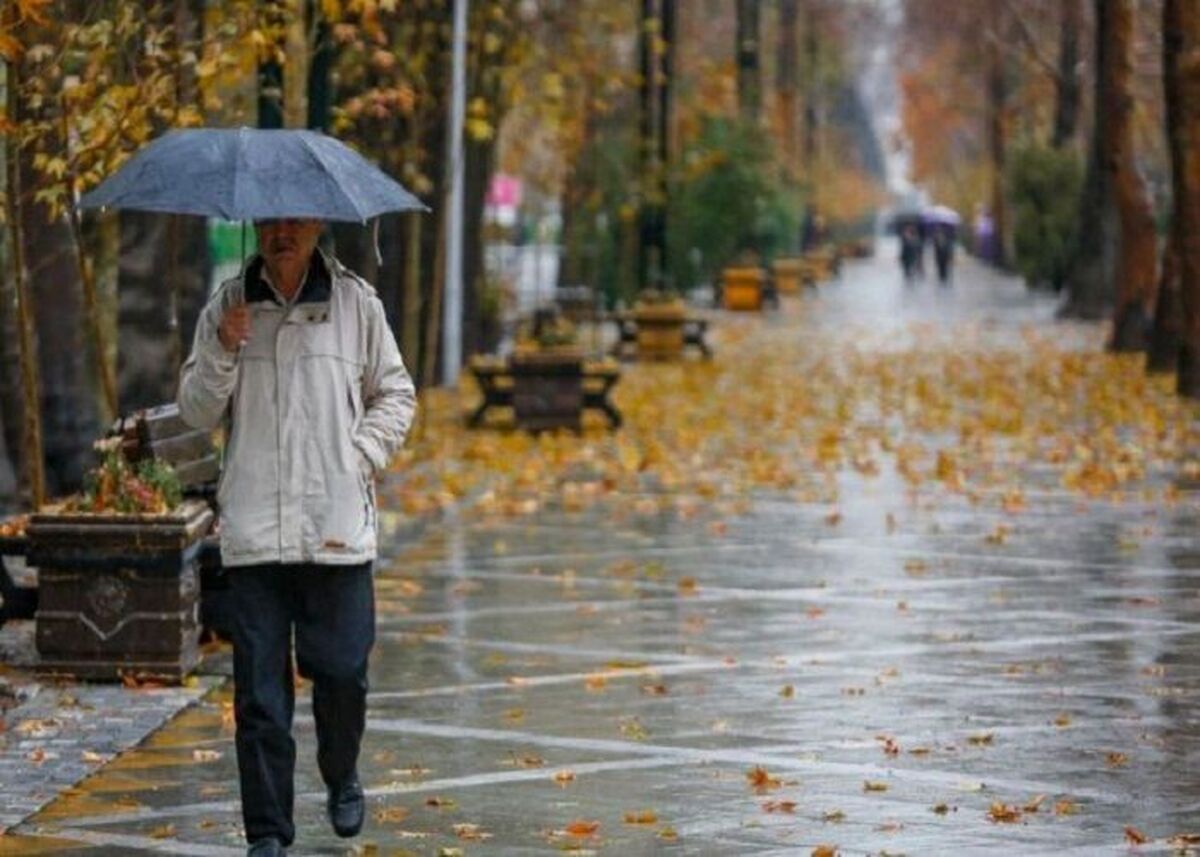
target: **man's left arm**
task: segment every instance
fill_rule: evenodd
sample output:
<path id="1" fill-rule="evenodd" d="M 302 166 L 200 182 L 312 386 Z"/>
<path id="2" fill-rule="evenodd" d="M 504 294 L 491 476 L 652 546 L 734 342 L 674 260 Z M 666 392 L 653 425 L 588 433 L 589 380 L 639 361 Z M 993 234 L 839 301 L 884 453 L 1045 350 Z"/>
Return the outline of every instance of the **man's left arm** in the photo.
<path id="1" fill-rule="evenodd" d="M 382 304 L 378 299 L 370 299 L 366 308 L 366 362 L 364 369 L 362 396 L 365 412 L 353 440 L 373 473 L 382 471 L 403 442 L 411 425 L 416 406 L 415 386 L 404 365 L 394 336 L 388 326 Z"/>

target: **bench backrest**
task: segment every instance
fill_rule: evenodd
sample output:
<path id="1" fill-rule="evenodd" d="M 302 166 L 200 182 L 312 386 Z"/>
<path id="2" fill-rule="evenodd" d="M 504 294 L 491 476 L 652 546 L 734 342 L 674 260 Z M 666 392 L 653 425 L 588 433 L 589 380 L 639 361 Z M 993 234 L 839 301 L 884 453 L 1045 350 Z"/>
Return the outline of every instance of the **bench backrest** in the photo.
<path id="1" fill-rule="evenodd" d="M 172 403 L 139 411 L 119 421 L 117 431 L 122 436 L 122 448 L 128 460 L 134 463 L 151 458 L 172 464 L 179 478 L 185 495 L 210 494 L 214 489 L 220 470 L 220 457 L 213 443 L 211 430 L 190 428 L 181 418 L 176 404 Z"/>

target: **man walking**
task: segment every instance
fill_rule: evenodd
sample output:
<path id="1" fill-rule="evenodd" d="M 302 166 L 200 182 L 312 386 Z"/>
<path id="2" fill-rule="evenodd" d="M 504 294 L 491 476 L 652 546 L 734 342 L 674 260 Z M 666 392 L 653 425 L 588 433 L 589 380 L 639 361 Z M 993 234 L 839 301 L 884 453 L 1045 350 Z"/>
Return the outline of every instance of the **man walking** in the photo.
<path id="1" fill-rule="evenodd" d="M 178 401 L 182 418 L 193 427 L 211 428 L 223 422 L 228 433 L 219 490 L 221 556 L 230 580 L 233 605 L 236 742 L 244 823 L 250 856 L 282 855 L 294 839 L 293 784 L 295 745 L 291 732 L 294 703 L 292 637 L 298 673 L 311 680 L 318 766 L 328 791 L 327 812 L 337 835 L 350 838 L 361 830 L 366 806 L 356 767 L 365 723 L 368 657 L 374 641 L 373 561 L 376 555 L 376 517 L 373 479 L 403 442 L 415 410 L 415 391 L 374 289 L 317 248 L 321 222 L 295 218 L 256 222 L 260 253 L 249 261 L 240 276 L 223 283 L 205 308 L 198 323 L 192 353 L 183 367 Z"/>
<path id="2" fill-rule="evenodd" d="M 943 223 L 933 226 L 933 238 L 934 252 L 939 281 L 944 285 L 949 283 L 952 269 L 956 236 L 954 227 L 948 224 Z"/>

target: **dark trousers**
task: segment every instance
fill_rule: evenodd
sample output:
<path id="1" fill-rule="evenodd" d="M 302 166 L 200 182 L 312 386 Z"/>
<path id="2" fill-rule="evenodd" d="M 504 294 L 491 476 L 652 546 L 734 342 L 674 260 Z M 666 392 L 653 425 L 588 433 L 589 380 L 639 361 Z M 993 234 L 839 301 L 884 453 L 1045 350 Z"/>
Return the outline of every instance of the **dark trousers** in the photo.
<path id="1" fill-rule="evenodd" d="M 295 833 L 293 818 L 295 743 L 291 735 L 294 701 L 291 643 L 294 630 L 296 663 L 300 675 L 312 681 L 312 700 L 318 747 L 318 767 L 327 786 L 341 786 L 354 774 L 365 725 L 368 657 L 374 641 L 375 621 L 371 563 L 350 566 L 272 564 L 229 569 L 233 618 L 236 742 L 245 834 L 250 842 L 273 836 L 290 845 Z"/>

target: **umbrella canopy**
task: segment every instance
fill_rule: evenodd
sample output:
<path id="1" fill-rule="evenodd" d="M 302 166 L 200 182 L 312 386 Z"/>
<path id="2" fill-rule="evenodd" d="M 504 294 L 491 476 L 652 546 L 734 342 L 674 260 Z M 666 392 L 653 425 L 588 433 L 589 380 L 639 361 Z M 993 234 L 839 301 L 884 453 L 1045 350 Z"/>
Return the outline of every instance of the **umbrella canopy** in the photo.
<path id="1" fill-rule="evenodd" d="M 922 213 L 922 217 L 925 223 L 931 225 L 944 225 L 954 227 L 961 225 L 961 216 L 954 210 L 944 205 L 936 205 L 926 209 Z"/>
<path id="2" fill-rule="evenodd" d="M 428 210 L 414 195 L 350 148 L 334 138 L 311 130 L 241 129 L 187 129 L 171 131 L 147 145 L 120 169 L 79 200 L 80 208 L 110 208 L 219 217 L 232 221 L 291 217 L 339 221 L 362 222 L 389 211 Z"/>

